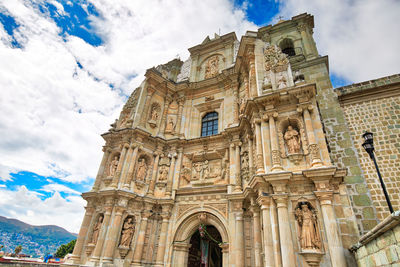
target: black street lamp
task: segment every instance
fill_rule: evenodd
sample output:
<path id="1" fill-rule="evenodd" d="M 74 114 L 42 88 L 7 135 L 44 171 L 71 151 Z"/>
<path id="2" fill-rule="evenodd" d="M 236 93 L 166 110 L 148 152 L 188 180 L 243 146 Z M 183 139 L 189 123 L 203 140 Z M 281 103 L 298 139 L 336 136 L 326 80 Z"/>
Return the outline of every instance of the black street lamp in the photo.
<path id="1" fill-rule="evenodd" d="M 373 135 L 373 133 L 369 132 L 365 132 L 362 136 L 365 140 L 363 144 L 362 145 L 373 161 L 381 184 L 387 203 L 388 207 L 389 207 L 390 213 L 393 213 L 394 211 L 390 201 L 389 196 L 387 192 L 386 187 L 381 176 L 374 154 Z"/>

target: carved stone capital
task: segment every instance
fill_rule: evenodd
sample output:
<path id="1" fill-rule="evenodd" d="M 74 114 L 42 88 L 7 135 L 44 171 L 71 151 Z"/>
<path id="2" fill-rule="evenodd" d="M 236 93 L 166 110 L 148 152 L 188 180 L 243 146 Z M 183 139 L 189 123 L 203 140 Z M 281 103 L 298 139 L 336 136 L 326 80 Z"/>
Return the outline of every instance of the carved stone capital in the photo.
<path id="1" fill-rule="evenodd" d="M 254 121 L 254 123 L 259 124 L 261 124 L 261 119 L 259 118 L 255 118 Z"/>
<path id="2" fill-rule="evenodd" d="M 317 197 L 320 202 L 321 205 L 332 205 L 333 193 L 334 192 L 330 190 L 328 191 L 314 191 L 314 193 Z"/>
<path id="3" fill-rule="evenodd" d="M 257 202 L 261 207 L 261 209 L 265 209 L 269 207 L 271 202 L 271 197 L 269 196 L 260 196 L 257 198 Z"/>
<path id="4" fill-rule="evenodd" d="M 288 194 L 277 194 L 272 196 L 276 203 L 278 209 L 279 208 L 287 208 L 288 206 Z"/>
<path id="5" fill-rule="evenodd" d="M 307 25 L 302 23 L 302 24 L 297 25 L 297 28 L 299 32 L 303 32 L 304 31 L 305 32 L 307 30 L 308 26 Z"/>

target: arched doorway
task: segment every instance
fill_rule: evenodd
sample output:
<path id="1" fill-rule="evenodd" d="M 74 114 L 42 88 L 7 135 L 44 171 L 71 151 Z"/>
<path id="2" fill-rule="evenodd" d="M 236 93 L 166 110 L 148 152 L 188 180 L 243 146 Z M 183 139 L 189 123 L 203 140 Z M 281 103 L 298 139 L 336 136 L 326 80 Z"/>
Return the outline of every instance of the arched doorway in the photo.
<path id="1" fill-rule="evenodd" d="M 188 260 L 188 267 L 222 267 L 222 249 L 219 245 L 222 241 L 221 235 L 215 227 L 211 225 L 204 225 L 204 228 L 201 232 L 197 229 L 190 239 L 190 245 Z"/>

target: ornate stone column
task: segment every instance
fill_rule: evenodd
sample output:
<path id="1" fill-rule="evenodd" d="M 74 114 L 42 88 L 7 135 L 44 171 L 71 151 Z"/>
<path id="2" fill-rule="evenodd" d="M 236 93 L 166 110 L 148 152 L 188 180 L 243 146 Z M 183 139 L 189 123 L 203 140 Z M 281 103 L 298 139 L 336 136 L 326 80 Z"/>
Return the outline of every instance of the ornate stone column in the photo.
<path id="1" fill-rule="evenodd" d="M 235 181 L 236 168 L 235 165 L 235 144 L 233 143 L 231 143 L 229 147 L 229 164 L 230 162 L 229 171 L 229 184 L 233 185 Z"/>
<path id="2" fill-rule="evenodd" d="M 235 248 L 236 262 L 235 267 L 244 267 L 245 265 L 245 260 L 244 233 L 244 229 L 243 206 L 243 202 L 240 198 L 240 200 L 236 200 L 232 201 L 235 220 Z"/>
<path id="3" fill-rule="evenodd" d="M 158 169 L 158 165 L 160 156 L 160 152 L 157 151 L 152 154 L 155 156 L 153 167 L 152 177 L 152 181 L 151 179 L 149 187 L 148 195 L 153 195 L 154 193 L 155 185 L 157 177 Z"/>
<path id="4" fill-rule="evenodd" d="M 271 198 L 266 196 L 260 196 L 257 200 L 259 205 L 261 206 L 262 220 L 263 224 L 264 248 L 264 267 L 270 267 L 275 266 L 274 253 L 272 240 L 273 242 L 270 213 L 270 209 L 269 205 L 270 205 Z M 256 230 L 254 228 L 254 235 Z M 260 253 L 261 256 L 261 250 L 259 253 Z"/>
<path id="5" fill-rule="evenodd" d="M 240 166 L 241 161 L 240 156 L 240 147 L 242 144 L 241 142 L 237 142 L 236 144 L 235 151 L 235 183 L 234 192 L 241 192 L 242 190 L 242 182 L 240 172 Z"/>
<path id="6" fill-rule="evenodd" d="M 253 175 L 254 173 L 254 165 L 253 158 L 254 154 L 253 147 L 253 137 L 248 135 L 247 137 L 249 144 L 248 142 L 249 148 L 249 166 L 250 174 Z"/>
<path id="7" fill-rule="evenodd" d="M 101 164 L 98 171 L 95 182 L 91 191 L 95 192 L 98 191 L 100 186 L 101 180 L 104 175 L 105 167 L 108 161 L 109 161 L 109 157 L 111 152 L 111 149 L 106 147 L 103 147 L 103 151 L 104 153 L 102 159 Z"/>
<path id="8" fill-rule="evenodd" d="M 151 214 L 150 212 L 146 210 L 147 211 L 142 212 L 142 216 L 141 220 L 140 227 L 136 243 L 136 245 L 133 257 L 132 265 L 135 266 L 140 266 L 144 246 L 146 230 L 147 228 L 148 218 Z"/>
<path id="9" fill-rule="evenodd" d="M 119 236 L 119 232 L 121 224 L 121 219 L 123 212 L 126 209 L 123 207 L 118 206 L 114 207 L 114 217 L 112 223 L 109 228 L 105 245 L 105 249 L 103 258 L 103 262 L 113 262 L 113 257 L 116 245 L 117 240 Z"/>
<path id="10" fill-rule="evenodd" d="M 238 90 L 236 85 L 232 85 L 233 95 L 233 118 L 234 118 L 233 122 L 234 124 L 238 124 L 239 122 L 239 106 L 238 108 L 239 101 Z"/>
<path id="11" fill-rule="evenodd" d="M 296 266 L 296 262 L 295 257 L 291 232 L 289 220 L 288 209 L 288 198 L 287 194 L 281 194 L 283 193 L 272 196 L 277 203 L 279 230 L 280 240 L 282 260 L 282 267 L 289 267 Z"/>
<path id="12" fill-rule="evenodd" d="M 121 153 L 118 164 L 116 172 L 114 177 L 112 181 L 111 188 L 117 188 L 119 179 L 121 174 L 121 171 L 125 161 L 125 157 L 129 146 L 126 142 L 125 144 L 123 144 Z"/>
<path id="13" fill-rule="evenodd" d="M 270 211 L 271 227 L 272 231 L 271 236 L 273 247 L 274 258 L 275 264 L 274 266 L 282 266 L 281 250 L 280 246 L 279 233 L 279 227 L 278 222 L 277 207 L 275 201 L 272 199 L 270 199 Z"/>
<path id="14" fill-rule="evenodd" d="M 93 216 L 94 209 L 92 206 L 88 206 L 84 208 L 86 209 L 86 211 L 82 222 L 77 240 L 74 248 L 72 257 L 71 258 L 73 262 L 73 263 L 77 264 L 81 261 L 80 260 L 82 253 L 82 251 L 86 236 Z"/>
<path id="15" fill-rule="evenodd" d="M 176 129 L 175 133 L 179 135 L 180 135 L 181 124 L 183 109 L 184 103 L 184 99 L 182 98 L 178 100 L 179 107 L 178 112 L 177 122 Z"/>
<path id="16" fill-rule="evenodd" d="M 178 189 L 180 180 L 180 174 L 183 158 L 183 148 L 178 148 L 177 150 L 178 152 L 176 168 L 176 171 L 173 178 L 172 189 L 173 190 L 174 190 Z M 177 177 L 174 176 L 176 175 Z"/>
<path id="17" fill-rule="evenodd" d="M 338 228 L 332 204 L 333 192 L 331 191 L 315 191 L 314 193 L 318 198 L 320 202 L 323 218 L 326 233 L 331 260 L 332 266 L 347 266 L 343 249 L 338 232 Z"/>
<path id="18" fill-rule="evenodd" d="M 164 108 L 160 125 L 160 131 L 161 129 L 160 133 L 163 134 L 164 134 L 167 122 L 166 121 L 168 109 L 170 102 L 171 104 L 171 99 L 170 99 L 166 97 L 165 100 L 164 104 Z"/>
<path id="19" fill-rule="evenodd" d="M 275 113 L 269 114 L 269 120 L 270 136 L 272 160 L 272 166 L 271 171 L 279 171 L 283 170 L 281 163 L 280 154 L 277 140 L 278 140 L 275 124 L 275 120 L 278 116 L 278 112 L 273 112 Z"/>
<path id="20" fill-rule="evenodd" d="M 128 168 L 132 165 L 131 158 L 134 150 L 132 145 L 130 145 L 128 150 L 126 154 L 126 162 L 123 167 L 121 172 L 121 176 L 119 186 L 118 186 L 119 188 L 124 186 L 126 181 L 127 177 Z"/>
<path id="21" fill-rule="evenodd" d="M 264 163 L 262 151 L 262 144 L 261 129 L 260 122 L 261 124 L 261 119 L 255 119 L 254 124 L 255 122 L 256 134 L 256 149 L 257 163 L 256 161 L 257 169 L 256 174 L 263 174 L 264 172 Z"/>
<path id="22" fill-rule="evenodd" d="M 177 155 L 175 151 L 173 153 L 169 155 L 171 158 L 171 164 L 168 175 L 168 178 L 166 190 L 166 196 L 171 196 L 172 190 L 173 181 L 174 177 L 175 166 L 176 160 Z"/>
<path id="23" fill-rule="evenodd" d="M 262 243 L 260 224 L 260 210 L 256 203 L 254 203 L 250 208 L 253 215 L 253 232 L 254 238 L 253 236 L 254 243 L 254 247 L 255 267 L 263 267 L 262 252 L 262 247 L 261 243 Z M 264 217 L 263 220 L 264 222 Z M 264 231 L 265 232 L 265 228 Z"/>
<path id="24" fill-rule="evenodd" d="M 309 110 L 310 111 L 314 110 L 313 109 L 313 108 L 310 104 L 309 106 L 297 109 L 299 110 L 297 111 L 302 111 L 306 130 L 309 143 L 309 150 L 311 157 L 311 166 L 314 167 L 318 167 L 322 166 L 320 155 L 319 147 L 316 141 L 316 140 L 312 123 L 312 121 Z"/>
<path id="25" fill-rule="evenodd" d="M 166 248 L 166 244 L 168 229 L 170 214 L 171 207 L 169 206 L 163 206 L 162 222 L 157 252 L 156 257 L 156 266 L 158 267 L 162 267 L 164 262 L 164 257 Z"/>
<path id="26" fill-rule="evenodd" d="M 133 176 L 134 169 L 137 161 L 137 158 L 139 149 L 141 149 L 141 145 L 137 144 L 132 144 L 131 148 L 134 148 L 133 151 L 132 157 L 131 157 L 129 169 L 126 176 L 124 180 L 123 189 L 129 190 L 130 188 L 130 183 Z"/>
<path id="27" fill-rule="evenodd" d="M 267 113 L 262 116 L 261 122 L 261 126 L 262 140 L 263 147 L 262 145 L 263 151 L 264 159 L 263 163 L 265 167 L 263 167 L 267 170 L 268 167 L 272 166 L 271 164 L 271 160 L 269 155 L 271 155 L 270 137 L 269 124 L 268 126 L 269 120 Z"/>
<path id="28" fill-rule="evenodd" d="M 154 94 L 155 90 L 149 86 L 147 88 L 147 95 L 144 104 L 144 111 L 141 116 L 141 120 L 140 125 L 144 127 L 146 126 L 146 120 L 147 120 L 149 115 L 150 101 L 151 96 Z"/>
<path id="29" fill-rule="evenodd" d="M 102 224 L 100 233 L 92 256 L 90 260 L 96 262 L 100 260 L 100 258 L 102 251 L 103 245 L 105 240 L 105 236 L 107 232 L 108 226 L 109 226 L 112 209 L 112 206 L 106 206 L 105 208 L 105 212 L 103 222 Z"/>
<path id="30" fill-rule="evenodd" d="M 254 49 L 253 47 L 252 51 L 248 51 L 249 65 L 250 69 L 249 70 L 249 78 L 251 97 L 253 97 L 253 98 L 258 96 L 257 84 L 256 79 L 255 60 Z"/>

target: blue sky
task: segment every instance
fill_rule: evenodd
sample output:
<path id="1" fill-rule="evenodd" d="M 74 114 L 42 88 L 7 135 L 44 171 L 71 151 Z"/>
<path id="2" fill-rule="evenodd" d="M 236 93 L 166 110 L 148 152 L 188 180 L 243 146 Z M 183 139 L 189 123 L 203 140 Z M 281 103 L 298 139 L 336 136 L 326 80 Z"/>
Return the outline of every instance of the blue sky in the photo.
<path id="1" fill-rule="evenodd" d="M 393 35 L 397 30 L 394 23 L 400 10 L 398 1 L 392 0 L 339 1 L 334 0 L 324 4 L 317 0 L 251 1 L 236 0 L 200 1 L 132 1 L 126 4 L 111 0 L 105 1 L 18 0 L 10 1 L 0 1 L 0 88 L 0 131 L 4 136 L 0 141 L 0 215 L 18 218 L 32 224 L 56 224 L 77 233 L 83 214 L 84 202 L 78 193 L 90 190 L 102 156 L 101 147 L 104 143 L 100 136 L 118 116 L 122 106 L 133 89 L 139 85 L 147 68 L 166 62 L 178 55 L 184 60 L 189 56 L 187 48 L 200 43 L 205 37 L 221 30 L 221 34 L 235 31 L 239 39 L 246 31 L 277 22 L 279 15 L 286 19 L 304 12 L 312 13 L 315 18 L 314 36 L 321 55 L 329 55 L 331 79 L 334 87 L 381 77 L 399 72 L 399 36 Z"/>

